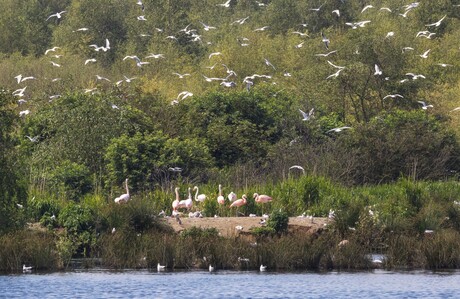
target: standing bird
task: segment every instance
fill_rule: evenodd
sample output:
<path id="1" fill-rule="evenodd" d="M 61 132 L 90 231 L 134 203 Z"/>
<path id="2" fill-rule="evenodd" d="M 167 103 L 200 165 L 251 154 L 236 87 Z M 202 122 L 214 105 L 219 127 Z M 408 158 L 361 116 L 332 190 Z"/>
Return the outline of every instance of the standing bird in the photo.
<path id="1" fill-rule="evenodd" d="M 225 203 L 225 199 L 223 195 L 222 194 L 222 187 L 220 183 L 219 185 L 219 195 L 217 199 L 217 200 L 220 205 L 223 205 Z"/>
<path id="2" fill-rule="evenodd" d="M 206 195 L 204 194 L 199 194 L 198 196 L 199 190 L 198 186 L 194 186 L 193 190 L 197 189 L 196 190 L 195 197 L 195 201 L 197 201 L 202 202 L 206 200 Z"/>
<path id="3" fill-rule="evenodd" d="M 130 199 L 130 197 L 128 185 L 128 179 L 127 177 L 125 181 L 126 193 L 114 199 L 115 203 L 121 203 L 128 202 Z"/>
<path id="4" fill-rule="evenodd" d="M 254 193 L 253 198 L 254 196 L 255 202 L 260 203 L 267 203 L 272 201 L 273 200 L 272 197 L 271 197 L 267 195 L 259 195 L 258 193 Z"/>
<path id="5" fill-rule="evenodd" d="M 185 201 L 185 207 L 188 211 L 189 210 L 191 209 L 193 205 L 193 201 L 191 193 L 191 189 L 189 186 L 188 191 L 188 197 Z"/>
<path id="6" fill-rule="evenodd" d="M 172 205 L 173 211 L 176 211 L 179 205 L 180 200 L 179 197 L 179 189 L 177 186 L 175 189 L 176 198 L 173 202 Z"/>
<path id="7" fill-rule="evenodd" d="M 238 208 L 242 207 L 242 206 L 246 205 L 247 201 L 247 197 L 246 194 L 243 194 L 241 199 L 235 200 L 230 206 L 230 208 L 235 207 L 237 207 L 236 215 L 238 216 Z"/>
<path id="8" fill-rule="evenodd" d="M 231 191 L 229 195 L 228 193 L 228 200 L 231 202 L 235 202 L 233 201 L 237 200 L 237 196 L 232 190 L 232 193 Z"/>

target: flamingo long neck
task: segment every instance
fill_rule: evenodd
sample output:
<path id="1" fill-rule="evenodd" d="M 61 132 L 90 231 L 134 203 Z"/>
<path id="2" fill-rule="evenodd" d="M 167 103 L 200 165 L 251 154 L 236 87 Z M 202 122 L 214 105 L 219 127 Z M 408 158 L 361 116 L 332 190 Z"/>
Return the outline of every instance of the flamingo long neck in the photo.
<path id="1" fill-rule="evenodd" d="M 188 199 L 192 199 L 191 190 L 190 186 L 188 189 Z"/>
<path id="2" fill-rule="evenodd" d="M 129 195 L 128 180 L 127 178 L 125 181 L 126 190 L 126 194 Z"/>
<path id="3" fill-rule="evenodd" d="M 246 195 L 243 195 L 242 198 L 244 203 L 246 204 L 247 203 L 247 199 Z"/>
<path id="4" fill-rule="evenodd" d="M 219 187 L 219 196 L 222 196 L 222 188 L 220 184 Z"/>
<path id="5" fill-rule="evenodd" d="M 175 190 L 176 196 L 176 200 L 179 201 L 179 190 L 177 187 Z"/>
<path id="6" fill-rule="evenodd" d="M 196 187 L 195 199 L 197 202 L 198 198 L 198 195 L 199 191 L 198 187 Z"/>

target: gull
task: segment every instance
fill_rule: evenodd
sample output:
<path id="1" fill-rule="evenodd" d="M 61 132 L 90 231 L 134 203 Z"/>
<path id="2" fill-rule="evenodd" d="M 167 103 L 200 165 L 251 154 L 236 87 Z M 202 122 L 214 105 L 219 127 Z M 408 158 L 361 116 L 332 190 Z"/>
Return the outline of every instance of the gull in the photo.
<path id="1" fill-rule="evenodd" d="M 332 13 L 335 13 L 339 18 L 340 16 L 340 12 L 337 8 L 336 10 L 333 10 Z"/>
<path id="2" fill-rule="evenodd" d="M 136 4 L 142 7 L 141 8 L 143 11 L 145 8 L 143 2 L 140 0 L 138 0 Z"/>
<path id="3" fill-rule="evenodd" d="M 258 1 L 255 1 L 258 5 L 260 7 L 266 6 L 266 4 Z"/>
<path id="4" fill-rule="evenodd" d="M 85 65 L 86 65 L 91 62 L 96 62 L 96 59 L 92 58 L 90 59 L 85 60 Z"/>
<path id="5" fill-rule="evenodd" d="M 221 4 L 217 4 L 217 6 L 221 6 L 226 8 L 230 7 L 230 4 L 231 0 L 227 0 L 226 2 Z"/>
<path id="6" fill-rule="evenodd" d="M 182 168 L 178 167 L 172 167 L 168 168 L 169 171 L 174 172 L 181 172 L 182 170 Z"/>
<path id="7" fill-rule="evenodd" d="M 337 52 L 337 50 L 334 50 L 327 53 L 325 53 L 323 54 L 324 53 L 315 54 L 315 56 L 325 57 L 329 56 L 329 55 Z"/>
<path id="8" fill-rule="evenodd" d="M 424 101 L 416 101 L 422 105 L 422 109 L 427 110 L 429 108 L 433 108 L 433 105 L 429 104 L 431 105 L 427 105 Z"/>
<path id="9" fill-rule="evenodd" d="M 450 111 L 450 112 L 459 111 L 460 109 L 460 107 L 457 107 L 451 110 Z M 456 203 L 457 205 L 460 204 L 460 202 L 453 202 Z"/>
<path id="10" fill-rule="evenodd" d="M 268 26 L 262 26 L 264 27 L 257 28 L 252 31 L 258 32 L 256 31 L 264 31 L 270 27 Z"/>
<path id="11" fill-rule="evenodd" d="M 421 78 L 425 79 L 426 78 L 425 76 L 421 74 L 407 73 L 404 75 L 408 76 L 412 76 L 412 80 L 417 80 L 415 79 Z"/>
<path id="12" fill-rule="evenodd" d="M 290 32 L 293 34 L 298 34 L 300 36 L 307 36 L 308 38 L 308 34 L 307 33 L 303 33 L 298 31 Z"/>
<path id="13" fill-rule="evenodd" d="M 313 8 L 308 10 L 318 12 L 326 2 L 325 0 L 325 2 L 318 7 L 319 8 Z"/>
<path id="14" fill-rule="evenodd" d="M 261 264 L 260 266 L 260 270 L 259 268 L 260 272 L 262 272 L 266 271 L 267 268 L 268 267 Z"/>
<path id="15" fill-rule="evenodd" d="M 164 37 L 167 39 L 176 40 L 177 42 L 177 38 L 174 36 L 171 35 L 169 36 Z"/>
<path id="16" fill-rule="evenodd" d="M 23 207 L 23 205 L 22 205 L 18 203 L 16 204 L 18 208 L 22 209 Z"/>
<path id="17" fill-rule="evenodd" d="M 375 69 L 374 75 L 382 75 L 382 72 L 380 68 L 376 63 L 374 67 Z"/>
<path id="18" fill-rule="evenodd" d="M 55 95 L 53 95 L 49 96 L 50 101 L 57 98 L 61 97 L 61 95 L 57 94 Z"/>
<path id="19" fill-rule="evenodd" d="M 227 79 L 221 78 L 211 78 L 204 75 L 203 76 L 207 82 L 218 81 L 223 81 Z"/>
<path id="20" fill-rule="evenodd" d="M 345 68 L 346 67 L 340 66 L 338 66 L 334 64 L 328 60 L 327 59 L 328 64 L 337 69 L 341 70 Z"/>
<path id="21" fill-rule="evenodd" d="M 292 74 L 286 71 L 283 73 L 284 78 L 285 77 L 291 77 L 292 75 Z"/>
<path id="22" fill-rule="evenodd" d="M 110 82 L 110 80 L 106 78 L 99 75 L 95 75 L 98 81 L 99 80 L 104 80 Z"/>
<path id="23" fill-rule="evenodd" d="M 137 57 L 139 56 L 134 55 L 130 56 L 130 55 L 123 57 L 123 61 L 127 59 L 132 59 L 136 61 L 136 65 L 139 67 L 143 66 L 141 65 L 149 64 L 149 62 L 143 62 Z"/>
<path id="24" fill-rule="evenodd" d="M 299 169 L 300 170 L 304 173 L 305 173 L 305 170 L 302 166 L 298 165 L 294 165 L 290 167 L 289 170 L 295 169 Z"/>
<path id="25" fill-rule="evenodd" d="M 93 92 L 98 89 L 96 88 L 96 86 L 95 88 L 90 88 L 84 89 L 84 93 L 88 93 Z"/>
<path id="26" fill-rule="evenodd" d="M 23 272 L 31 272 L 33 268 L 32 266 L 26 266 L 24 263 L 23 266 Z"/>
<path id="27" fill-rule="evenodd" d="M 27 100 L 21 99 L 19 99 L 18 102 L 19 106 L 20 105 L 27 103 Z"/>
<path id="28" fill-rule="evenodd" d="M 428 53 L 432 50 L 430 49 L 424 52 L 424 53 L 419 55 L 420 57 L 425 59 L 428 58 Z"/>
<path id="29" fill-rule="evenodd" d="M 366 24 L 371 22 L 370 20 L 366 20 L 366 21 L 355 22 L 351 23 L 344 23 L 347 25 L 352 27 L 352 29 L 357 29 L 359 27 L 363 28 Z"/>
<path id="30" fill-rule="evenodd" d="M 214 68 L 217 64 L 218 63 L 214 63 L 214 65 L 210 66 L 209 66 L 204 67 L 211 70 L 215 69 Z"/>
<path id="31" fill-rule="evenodd" d="M 332 74 L 325 78 L 328 79 L 335 77 L 339 77 L 338 76 L 343 69 L 339 69 L 336 73 Z"/>
<path id="32" fill-rule="evenodd" d="M 21 73 L 20 75 L 13 77 L 17 79 L 17 82 L 18 84 L 27 80 L 29 80 L 36 79 L 36 78 L 32 76 L 24 77 L 22 75 Z"/>
<path id="33" fill-rule="evenodd" d="M 249 16 L 241 19 L 239 19 L 231 23 L 232 24 L 237 24 L 241 25 L 245 23 L 245 22 L 249 17 Z"/>
<path id="34" fill-rule="evenodd" d="M 95 51 L 100 52 L 98 51 L 103 50 L 105 52 L 109 50 L 110 48 L 111 50 L 110 45 L 110 43 L 108 39 L 105 40 L 106 44 L 104 48 L 104 46 L 97 46 L 96 44 L 92 44 L 88 46 L 90 47 L 94 47 Z"/>
<path id="35" fill-rule="evenodd" d="M 73 32 L 77 32 L 88 31 L 89 29 L 90 28 L 83 27 L 81 28 L 79 28 L 73 31 Z"/>
<path id="36" fill-rule="evenodd" d="M 391 13 L 392 11 L 390 8 L 386 7 L 382 7 L 378 10 L 383 10 L 387 11 Z"/>
<path id="37" fill-rule="evenodd" d="M 160 58 L 165 58 L 164 55 L 165 54 L 154 54 L 152 53 L 145 57 L 146 59 L 149 58 L 159 59 Z"/>
<path id="38" fill-rule="evenodd" d="M 222 85 L 225 87 L 235 87 L 236 85 L 236 83 L 232 81 L 228 82 L 226 81 L 224 81 L 219 84 Z"/>
<path id="39" fill-rule="evenodd" d="M 37 142 L 40 136 L 38 135 L 34 137 L 26 136 L 24 137 L 26 137 L 32 142 L 34 143 Z"/>
<path id="40" fill-rule="evenodd" d="M 55 17 L 58 19 L 60 19 L 61 18 L 63 13 L 66 13 L 66 11 L 60 11 L 62 12 L 57 12 L 59 13 L 52 14 L 49 16 L 48 17 L 46 20 L 47 22 L 50 18 Z"/>
<path id="41" fill-rule="evenodd" d="M 296 45 L 295 44 L 295 48 L 298 48 L 296 49 L 303 47 L 304 42 L 301 43 Z"/>
<path id="42" fill-rule="evenodd" d="M 402 52 L 402 53 L 412 50 L 414 50 L 414 48 L 410 47 L 403 47 Z"/>
<path id="43" fill-rule="evenodd" d="M 436 22 L 431 24 L 425 25 L 427 27 L 434 27 L 432 26 L 437 27 L 439 27 L 441 23 L 446 17 L 448 15 L 444 15 L 446 16 L 443 16 L 440 20 Z"/>
<path id="44" fill-rule="evenodd" d="M 324 43 L 327 50 L 329 49 L 330 40 L 325 36 L 323 32 L 321 32 L 322 42 Z"/>
<path id="45" fill-rule="evenodd" d="M 27 86 L 21 89 L 18 89 L 12 92 L 12 94 L 13 96 L 24 97 L 24 93 L 27 87 Z"/>
<path id="46" fill-rule="evenodd" d="M 139 36 L 144 37 L 149 37 L 152 35 L 150 34 L 139 34 Z"/>
<path id="47" fill-rule="evenodd" d="M 391 37 L 393 37 L 395 33 L 393 32 L 388 32 L 385 38 L 385 39 Z"/>
<path id="48" fill-rule="evenodd" d="M 226 78 L 227 79 L 231 76 L 237 76 L 235 72 L 233 70 L 229 69 L 227 65 L 223 64 L 221 65 L 224 66 L 226 70 L 226 73 L 229 74 Z"/>
<path id="49" fill-rule="evenodd" d="M 399 97 L 400 98 L 404 98 L 402 95 L 398 94 L 388 94 L 390 95 L 385 95 L 387 96 L 383 97 L 383 99 L 390 98 L 388 97 L 393 98 Z"/>
<path id="50" fill-rule="evenodd" d="M 265 63 L 267 66 L 271 66 L 275 71 L 276 69 L 273 64 L 271 64 L 269 60 L 265 58 L 264 59 Z"/>
<path id="51" fill-rule="evenodd" d="M 111 106 L 112 109 L 118 109 L 119 111 L 119 107 L 116 105 L 112 103 Z"/>
<path id="52" fill-rule="evenodd" d="M 48 49 L 45 51 L 45 55 L 46 55 L 50 52 L 54 52 L 58 49 L 60 49 L 60 47 L 55 46 L 55 47 Z"/>
<path id="53" fill-rule="evenodd" d="M 20 117 L 27 115 L 30 113 L 30 110 L 22 110 L 24 111 L 20 111 L 19 114 Z"/>
<path id="54" fill-rule="evenodd" d="M 370 5 L 365 6 L 362 10 L 361 13 L 365 12 L 367 9 L 374 8 L 374 6 Z"/>
<path id="55" fill-rule="evenodd" d="M 222 55 L 222 53 L 220 52 L 214 52 L 210 54 L 209 53 L 208 59 L 211 59 L 211 57 L 216 56 Z"/>
<path id="56" fill-rule="evenodd" d="M 176 75 L 180 78 L 178 79 L 182 79 L 186 77 L 186 76 L 190 76 L 190 74 L 188 73 L 182 74 L 176 73 L 178 72 L 173 72 L 172 74 Z"/>
<path id="57" fill-rule="evenodd" d="M 147 21 L 147 20 L 144 15 L 140 15 L 142 16 L 137 16 L 137 20 L 142 21 Z"/>
<path id="58" fill-rule="evenodd" d="M 123 75 L 124 79 L 125 77 L 124 81 L 128 83 L 129 83 L 133 82 L 131 81 L 138 78 L 137 77 L 133 77 L 129 78 L 127 76 Z"/>
<path id="59" fill-rule="evenodd" d="M 193 93 L 186 91 L 182 91 L 184 92 L 179 93 L 177 97 L 177 100 L 184 100 L 185 98 L 193 96 Z"/>
<path id="60" fill-rule="evenodd" d="M 421 31 L 417 32 L 416 37 L 424 37 L 428 39 L 431 39 L 431 36 L 435 35 L 436 33 L 431 32 L 424 30 L 426 31 Z"/>
<path id="61" fill-rule="evenodd" d="M 302 119 L 303 121 L 307 121 L 311 119 L 312 117 L 313 119 L 314 112 L 314 108 L 313 108 L 307 113 L 305 112 L 300 109 L 299 110 L 302 115 L 303 118 Z"/>
<path id="62" fill-rule="evenodd" d="M 207 25 L 200 21 L 199 21 L 203 26 L 205 31 L 209 31 L 211 29 L 216 29 L 216 27 L 211 26 Z"/>
<path id="63" fill-rule="evenodd" d="M 441 66 L 442 67 L 447 67 L 454 66 L 452 64 L 438 63 L 437 65 Z"/>
<path id="64" fill-rule="evenodd" d="M 162 265 L 161 266 L 159 262 L 157 265 L 157 270 L 158 272 L 163 271 L 164 271 L 166 266 Z"/>
<path id="65" fill-rule="evenodd" d="M 326 133 L 333 132 L 340 132 L 347 129 L 351 129 L 351 127 L 345 126 L 341 127 L 339 127 L 328 130 Z"/>

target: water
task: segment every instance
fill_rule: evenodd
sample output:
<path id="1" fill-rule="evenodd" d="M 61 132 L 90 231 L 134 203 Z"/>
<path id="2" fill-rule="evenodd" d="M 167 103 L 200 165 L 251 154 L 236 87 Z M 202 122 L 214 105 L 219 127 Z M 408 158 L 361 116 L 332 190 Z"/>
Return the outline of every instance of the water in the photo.
<path id="1" fill-rule="evenodd" d="M 395 298 L 458 298 L 460 291 L 460 272 L 436 273 L 422 271 L 400 272 L 392 272 L 380 270 L 369 272 L 286 273 L 219 271 L 212 273 L 204 271 L 172 272 L 126 271 L 118 272 L 99 270 L 89 270 L 60 273 L 0 275 L 0 298 Z"/>

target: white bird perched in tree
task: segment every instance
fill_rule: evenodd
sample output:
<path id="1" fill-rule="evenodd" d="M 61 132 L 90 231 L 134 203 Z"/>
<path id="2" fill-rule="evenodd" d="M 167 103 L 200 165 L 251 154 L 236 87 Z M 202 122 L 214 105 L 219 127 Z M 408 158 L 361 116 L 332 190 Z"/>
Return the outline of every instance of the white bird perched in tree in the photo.
<path id="1" fill-rule="evenodd" d="M 422 105 L 422 109 L 427 110 L 429 108 L 433 108 L 433 105 L 429 104 L 428 106 L 424 101 L 416 101 Z"/>
<path id="2" fill-rule="evenodd" d="M 374 67 L 375 69 L 374 75 L 382 75 L 382 71 L 378 65 L 376 63 Z"/>
<path id="3" fill-rule="evenodd" d="M 305 112 L 300 109 L 299 110 L 302 116 L 302 120 L 305 121 L 307 121 L 311 119 L 312 117 L 313 119 L 314 113 L 314 108 L 313 108 L 307 113 Z"/>
<path id="4" fill-rule="evenodd" d="M 128 178 L 126 178 L 125 182 L 126 192 L 127 193 L 123 194 L 118 197 L 114 199 L 115 203 L 124 203 L 129 201 L 130 199 L 130 197 L 128 185 Z"/>
<path id="5" fill-rule="evenodd" d="M 440 20 L 436 22 L 431 24 L 425 25 L 427 27 L 434 27 L 432 26 L 437 27 L 439 27 L 441 23 L 446 17 L 448 15 L 444 15 L 446 16 L 443 16 Z"/>
<path id="6" fill-rule="evenodd" d="M 47 22 L 50 18 L 55 17 L 58 19 L 59 19 L 63 16 L 61 15 L 65 13 L 68 11 L 60 11 L 62 12 L 58 12 L 54 14 L 52 14 L 49 16 L 48 17 L 46 20 Z"/>

